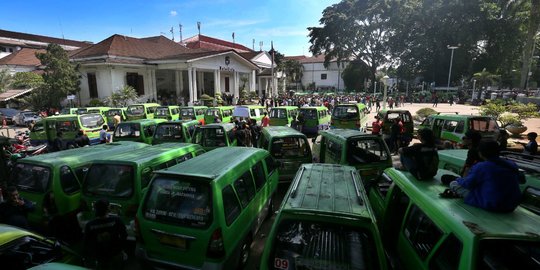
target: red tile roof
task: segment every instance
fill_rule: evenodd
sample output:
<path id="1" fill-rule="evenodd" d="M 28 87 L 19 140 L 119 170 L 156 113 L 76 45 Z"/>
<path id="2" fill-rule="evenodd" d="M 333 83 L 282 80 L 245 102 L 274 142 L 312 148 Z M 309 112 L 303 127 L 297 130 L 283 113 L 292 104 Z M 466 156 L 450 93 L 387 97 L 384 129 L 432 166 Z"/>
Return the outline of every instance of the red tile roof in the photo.
<path id="1" fill-rule="evenodd" d="M 293 60 L 300 61 L 307 58 L 305 55 L 302 55 L 298 56 L 285 56 L 284 59 L 287 60 Z"/>
<path id="2" fill-rule="evenodd" d="M 0 37 L 23 40 L 27 40 L 40 42 L 47 43 L 52 43 L 62 45 L 72 46 L 79 47 L 85 47 L 91 44 L 91 42 L 84 42 L 73 40 L 58 38 L 44 36 L 24 33 L 9 31 L 0 29 Z"/>
<path id="3" fill-rule="evenodd" d="M 197 35 L 192 37 L 191 37 L 182 41 L 188 48 L 197 49 L 205 49 L 215 51 L 220 51 L 230 49 L 232 49 L 238 52 L 254 52 L 251 49 L 238 43 L 234 43 L 223 40 L 202 35 Z"/>
<path id="4" fill-rule="evenodd" d="M 134 38 L 116 34 L 98 43 L 81 50 L 71 56 L 74 59 L 78 59 L 91 57 L 108 56 L 113 56 L 130 57 L 149 60 L 154 59 L 159 59 L 184 53 L 189 53 L 191 50 L 181 45 L 174 42 L 163 36 L 143 38 Z"/>
<path id="5" fill-rule="evenodd" d="M 0 58 L 0 65 L 7 65 L 30 66 L 40 66 L 41 64 L 40 60 L 35 56 L 36 51 L 37 52 L 43 53 L 47 51 L 40 49 L 24 48 L 20 50 L 12 53 L 4 58 Z"/>

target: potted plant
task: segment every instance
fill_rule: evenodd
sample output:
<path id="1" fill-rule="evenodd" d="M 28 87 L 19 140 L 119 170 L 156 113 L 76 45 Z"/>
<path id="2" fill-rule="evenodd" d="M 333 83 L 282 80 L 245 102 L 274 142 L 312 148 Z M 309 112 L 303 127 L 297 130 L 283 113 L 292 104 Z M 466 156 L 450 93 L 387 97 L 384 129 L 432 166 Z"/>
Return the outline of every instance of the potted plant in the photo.
<path id="1" fill-rule="evenodd" d="M 501 126 L 511 133 L 514 136 L 518 136 L 523 133 L 527 130 L 527 127 L 523 125 L 522 121 L 518 115 L 510 114 L 505 114 L 499 117 L 499 121 L 501 122 Z"/>

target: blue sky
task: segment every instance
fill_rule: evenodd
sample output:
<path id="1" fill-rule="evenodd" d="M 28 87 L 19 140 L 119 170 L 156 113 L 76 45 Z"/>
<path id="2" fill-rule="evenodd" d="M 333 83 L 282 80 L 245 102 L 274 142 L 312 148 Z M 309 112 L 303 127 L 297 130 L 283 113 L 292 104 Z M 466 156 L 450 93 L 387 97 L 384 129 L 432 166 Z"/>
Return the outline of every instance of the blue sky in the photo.
<path id="1" fill-rule="evenodd" d="M 308 33 L 307 27 L 318 25 L 324 9 L 340 0 L 264 0 L 260 1 L 236 0 L 183 0 L 171 1 L 167 0 L 85 1 L 72 0 L 68 1 L 53 0 L 47 1 L 28 0 L 24 1 L 4 1 L 0 9 L 0 29 L 56 37 L 85 41 L 98 42 L 114 34 L 120 34 L 136 37 L 156 36 L 162 34 L 172 39 L 170 30 L 173 26 L 175 41 L 179 39 L 179 24 L 183 25 L 182 30 L 184 39 L 197 34 L 197 22 L 201 21 L 201 34 L 226 40 L 232 41 L 232 33 L 235 32 L 235 42 L 251 48 L 253 39 L 255 39 L 255 49 L 259 50 L 259 42 L 263 41 L 263 50 L 269 50 L 272 40 L 276 49 L 287 56 L 298 55 L 310 55 Z"/>

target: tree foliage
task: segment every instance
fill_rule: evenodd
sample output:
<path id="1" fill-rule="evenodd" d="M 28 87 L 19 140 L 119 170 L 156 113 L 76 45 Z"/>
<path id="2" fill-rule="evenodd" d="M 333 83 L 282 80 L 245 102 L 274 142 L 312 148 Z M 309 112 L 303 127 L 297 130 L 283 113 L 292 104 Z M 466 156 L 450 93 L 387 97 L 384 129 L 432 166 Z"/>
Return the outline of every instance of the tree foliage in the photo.
<path id="1" fill-rule="evenodd" d="M 346 89 L 359 91 L 363 89 L 363 86 L 365 79 L 369 79 L 370 77 L 369 67 L 364 64 L 363 62 L 353 61 L 344 69 L 341 75 L 345 85 Z"/>
<path id="2" fill-rule="evenodd" d="M 13 80 L 13 77 L 7 69 L 1 69 L 0 72 L 0 93 L 4 92 L 11 84 Z"/>
<path id="3" fill-rule="evenodd" d="M 37 94 L 38 96 L 43 94 L 46 98 L 44 102 L 46 107 L 60 107 L 60 103 L 70 94 L 75 94 L 80 91 L 79 84 L 79 77 L 75 65 L 69 62 L 68 53 L 57 44 L 49 44 L 45 53 L 36 53 L 36 57 L 41 61 L 41 64 L 45 66 L 43 77 L 44 83 L 40 88 L 40 94 Z"/>
<path id="4" fill-rule="evenodd" d="M 13 78 L 13 82 L 12 86 L 15 88 L 19 89 L 30 88 L 36 88 L 41 87 L 44 83 L 43 77 L 40 75 L 36 73 L 30 72 L 19 72 L 15 74 Z"/>
<path id="5" fill-rule="evenodd" d="M 293 59 L 290 59 L 283 61 L 279 68 L 282 71 L 286 74 L 288 82 L 291 83 L 296 83 L 296 84 L 300 82 L 303 76 L 303 65 L 298 61 Z"/>
<path id="6" fill-rule="evenodd" d="M 123 88 L 118 90 L 114 92 L 108 97 L 107 98 L 107 103 L 111 105 L 109 106 L 116 107 L 125 107 L 130 104 L 135 103 L 138 98 L 137 90 L 131 86 L 124 86 Z"/>

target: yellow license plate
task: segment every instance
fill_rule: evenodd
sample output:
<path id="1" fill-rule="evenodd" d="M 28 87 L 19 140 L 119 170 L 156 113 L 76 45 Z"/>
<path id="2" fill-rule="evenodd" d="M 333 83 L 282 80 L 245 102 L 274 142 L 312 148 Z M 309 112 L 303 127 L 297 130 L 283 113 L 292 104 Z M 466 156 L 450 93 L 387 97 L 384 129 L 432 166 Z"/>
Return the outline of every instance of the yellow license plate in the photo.
<path id="1" fill-rule="evenodd" d="M 161 244 L 175 247 L 183 249 L 187 248 L 186 247 L 186 240 L 182 238 L 166 235 L 162 235 L 161 237 L 160 235 L 159 241 Z"/>

